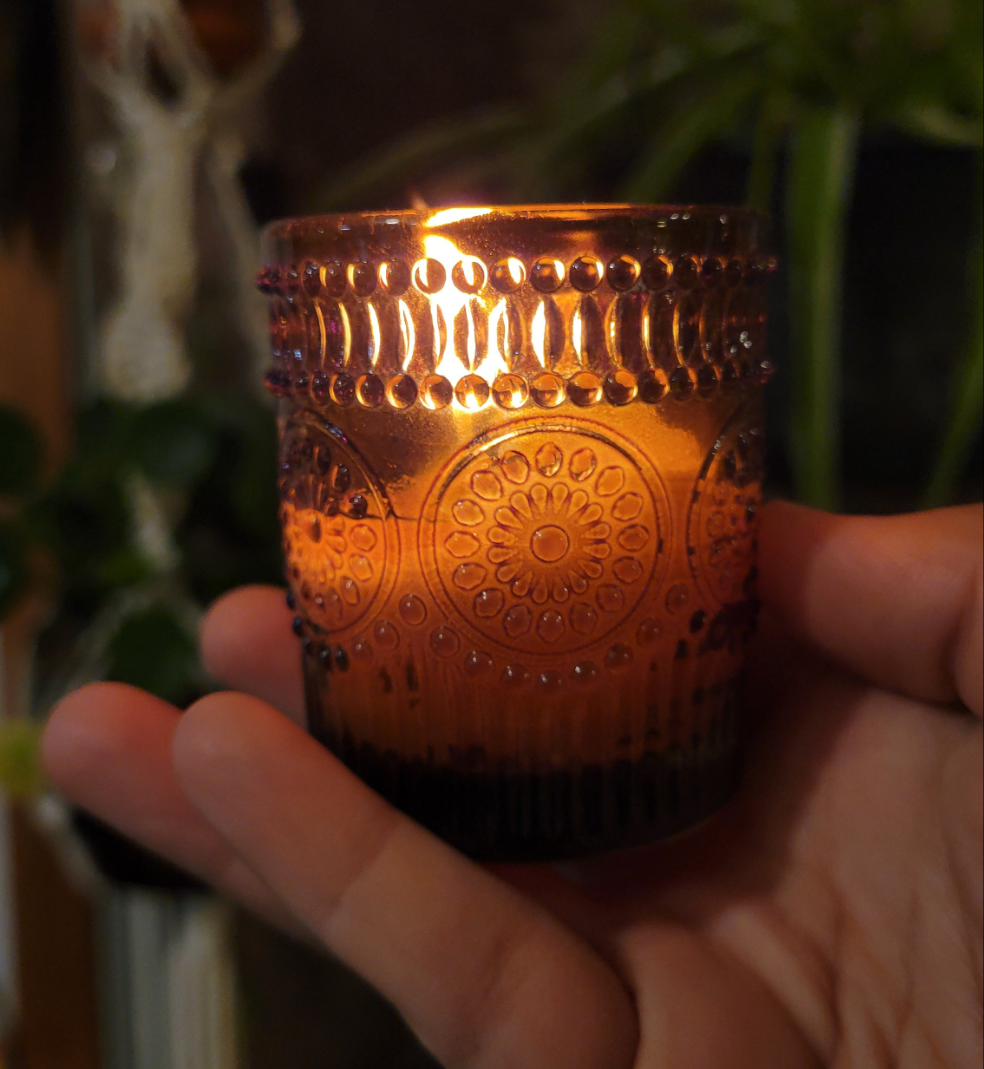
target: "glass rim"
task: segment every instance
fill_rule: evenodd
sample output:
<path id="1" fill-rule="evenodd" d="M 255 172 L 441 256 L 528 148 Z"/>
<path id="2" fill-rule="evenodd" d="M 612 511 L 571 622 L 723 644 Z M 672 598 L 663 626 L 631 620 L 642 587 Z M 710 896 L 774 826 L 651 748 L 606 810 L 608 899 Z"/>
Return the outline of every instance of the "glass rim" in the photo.
<path id="1" fill-rule="evenodd" d="M 627 219 L 641 222 L 674 221 L 756 223 L 766 229 L 771 225 L 772 217 L 768 212 L 742 205 L 670 203 L 649 204 L 614 202 L 558 202 L 496 205 L 464 205 L 386 210 L 380 209 L 299 215 L 272 220 L 263 227 L 261 233 L 264 240 L 287 238 L 312 231 L 326 233 L 368 228 L 371 232 L 386 226 L 432 229 L 489 217 L 497 220 L 517 222 L 547 220 L 557 223 L 595 223 L 610 219 Z"/>

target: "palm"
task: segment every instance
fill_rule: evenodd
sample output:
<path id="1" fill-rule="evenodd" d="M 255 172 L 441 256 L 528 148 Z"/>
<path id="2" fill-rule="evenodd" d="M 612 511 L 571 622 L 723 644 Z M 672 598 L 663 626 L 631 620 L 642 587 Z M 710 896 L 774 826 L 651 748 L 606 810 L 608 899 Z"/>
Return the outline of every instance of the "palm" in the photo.
<path id="1" fill-rule="evenodd" d="M 49 770 L 64 790 L 100 815 L 283 923 L 325 942 L 392 999 L 450 1069 L 799 1069 L 806 1066 L 970 1069 L 981 1060 L 981 960 L 982 728 L 966 707 L 981 713 L 981 511 L 960 510 L 885 521 L 845 520 L 773 505 L 763 528 L 763 596 L 769 609 L 750 673 L 749 707 L 757 716 L 745 790 L 707 828 L 673 843 L 571 866 L 498 867 L 491 876 L 392 811 L 268 704 L 240 694 L 213 695 L 184 715 L 130 688 L 96 686 L 69 698 L 52 717 L 45 742 Z M 234 594 L 212 611 L 204 636 L 206 658 L 218 676 L 298 717 L 302 703 L 294 648 L 279 595 L 260 589 Z"/>
<path id="2" fill-rule="evenodd" d="M 981 832 L 972 801 L 982 793 L 980 724 L 862 683 L 803 654 L 792 664 L 783 651 L 787 682 L 776 689 L 777 658 L 763 649 L 770 713 L 751 758 L 747 788 L 733 806 L 698 835 L 622 859 L 585 865 L 578 874 L 588 916 L 618 945 L 646 1032 L 658 1037 L 658 1049 L 640 1051 L 639 1069 L 665 1065 L 730 1067 L 753 1066 L 763 1047 L 771 1052 L 770 1066 L 970 1066 L 979 1062 L 978 1004 L 979 960 L 954 960 L 954 945 L 978 946 L 980 937 L 971 903 Z M 658 1007 L 661 1023 L 647 1029 L 646 1006 Z"/>

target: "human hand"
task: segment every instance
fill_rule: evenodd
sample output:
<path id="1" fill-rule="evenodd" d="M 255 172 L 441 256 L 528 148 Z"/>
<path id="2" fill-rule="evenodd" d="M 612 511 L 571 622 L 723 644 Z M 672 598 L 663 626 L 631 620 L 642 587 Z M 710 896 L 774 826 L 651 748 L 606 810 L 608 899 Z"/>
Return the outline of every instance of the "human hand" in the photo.
<path id="1" fill-rule="evenodd" d="M 676 841 L 574 865 L 480 868 L 386 805 L 303 731 L 299 656 L 281 593 L 268 588 L 241 589 L 217 602 L 203 625 L 203 655 L 214 675 L 242 691 L 205 697 L 185 713 L 122 684 L 95 684 L 65 698 L 49 720 L 43 745 L 52 782 L 77 803 L 259 911 L 324 943 L 392 1000 L 448 1069 L 855 1069 L 976 1069 L 982 1060 L 982 642 L 982 508 L 974 507 L 884 519 L 834 517 L 783 503 L 763 510 L 760 587 L 766 610 L 749 671 L 749 707 L 756 717 L 750 763 L 740 796 L 704 828 Z"/>

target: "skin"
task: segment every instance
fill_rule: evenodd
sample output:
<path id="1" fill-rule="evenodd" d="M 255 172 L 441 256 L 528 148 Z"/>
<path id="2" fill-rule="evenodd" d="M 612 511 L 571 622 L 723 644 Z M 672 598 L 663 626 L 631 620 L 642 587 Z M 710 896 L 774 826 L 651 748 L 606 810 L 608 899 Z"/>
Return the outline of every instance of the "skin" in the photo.
<path id="1" fill-rule="evenodd" d="M 842 518 L 778 502 L 764 510 L 761 551 L 762 626 L 749 673 L 749 706 L 755 718 L 751 763 L 740 796 L 702 829 L 675 842 L 571 866 L 482 867 L 472 864 L 385 804 L 303 732 L 297 647 L 280 591 L 246 588 L 219 600 L 203 624 L 202 647 L 209 668 L 237 691 L 210 695 L 184 712 L 126 686 L 98 683 L 66 697 L 48 722 L 43 751 L 51 780 L 71 799 L 270 918 L 339 955 L 390 999 L 447 1069 L 888 1069 L 976 1069 L 982 1062 L 982 574 L 982 508 L 972 507 L 890 518 Z"/>

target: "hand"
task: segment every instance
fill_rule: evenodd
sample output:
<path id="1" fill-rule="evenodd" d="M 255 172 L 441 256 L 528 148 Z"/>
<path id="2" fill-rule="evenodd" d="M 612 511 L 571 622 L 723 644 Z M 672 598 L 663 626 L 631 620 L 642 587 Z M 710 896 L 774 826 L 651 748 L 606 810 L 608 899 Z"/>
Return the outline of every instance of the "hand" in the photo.
<path id="1" fill-rule="evenodd" d="M 121 684 L 95 684 L 66 698 L 50 718 L 44 745 L 48 774 L 68 797 L 254 908 L 323 942 L 394 1002 L 424 1042 L 449 1069 L 882 1069 L 971 1069 L 982 1064 L 982 509 L 975 507 L 893 518 L 840 518 L 778 503 L 763 515 L 761 585 L 766 610 L 748 678 L 756 735 L 745 788 L 705 829 L 674 842 L 576 865 L 484 868 L 471 863 L 381 801 L 303 731 L 298 654 L 280 592 L 265 588 L 241 589 L 218 602 L 203 625 L 203 656 L 214 674 L 242 692 L 210 695 L 185 713 Z"/>

